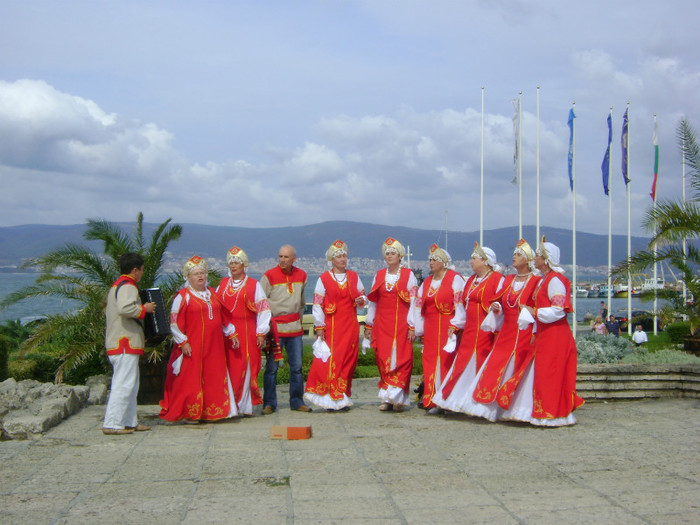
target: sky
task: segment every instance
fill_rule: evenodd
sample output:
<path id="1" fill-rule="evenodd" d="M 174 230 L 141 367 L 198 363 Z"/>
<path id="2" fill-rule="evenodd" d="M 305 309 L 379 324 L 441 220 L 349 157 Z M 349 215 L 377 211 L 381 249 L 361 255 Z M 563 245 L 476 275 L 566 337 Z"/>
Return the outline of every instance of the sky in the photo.
<path id="1" fill-rule="evenodd" d="M 660 161 L 657 199 L 681 199 L 683 170 L 675 133 L 681 117 L 700 127 L 700 51 L 697 34 L 700 3 L 683 1 L 525 0 L 210 1 L 8 0 L 0 5 L 0 226 L 31 224 L 79 224 L 90 218 L 132 222 L 141 210 L 146 220 L 248 227 L 298 226 L 337 219 L 428 229 L 479 231 L 511 226 L 536 224 L 539 150 L 539 227 L 572 227 L 573 199 L 568 180 L 569 110 L 575 106 L 576 230 L 595 233 L 627 234 L 628 189 L 633 236 L 645 234 L 640 222 L 652 202 L 654 114 L 657 118 Z M 522 187 L 514 183 L 514 102 L 522 95 Z M 607 145 L 607 117 L 612 111 L 611 198 L 603 194 L 600 168 Z M 625 188 L 621 172 L 620 131 L 629 103 L 629 188 Z M 481 204 L 482 130 L 483 134 L 483 209 Z"/>

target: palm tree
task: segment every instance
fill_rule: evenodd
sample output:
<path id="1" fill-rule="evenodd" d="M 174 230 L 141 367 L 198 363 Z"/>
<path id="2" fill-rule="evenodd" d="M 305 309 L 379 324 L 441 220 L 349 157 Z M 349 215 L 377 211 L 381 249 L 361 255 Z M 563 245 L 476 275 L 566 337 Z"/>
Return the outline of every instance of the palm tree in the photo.
<path id="1" fill-rule="evenodd" d="M 677 134 L 679 145 L 689 172 L 690 183 L 693 193 L 689 200 L 667 200 L 659 202 L 646 212 L 642 224 L 652 237 L 647 250 L 638 252 L 612 270 L 613 275 L 622 275 L 628 272 L 640 272 L 651 268 L 654 264 L 666 261 L 681 271 L 683 281 L 694 300 L 688 304 L 682 304 L 676 300 L 673 307 L 677 312 L 688 315 L 692 334 L 696 334 L 700 329 L 700 279 L 694 269 L 700 267 L 700 252 L 694 244 L 688 243 L 685 254 L 682 245 L 683 240 L 696 240 L 700 238 L 700 150 L 696 137 L 696 132 L 687 120 L 682 119 L 678 125 Z M 661 293 L 660 297 L 669 295 Z"/>
<path id="2" fill-rule="evenodd" d="M 165 301 L 169 304 L 176 289 L 181 286 L 181 281 L 172 276 L 163 280 L 162 272 L 165 254 L 170 243 L 180 238 L 183 228 L 179 225 L 170 225 L 171 218 L 158 225 L 147 244 L 143 230 L 143 213 L 138 213 L 134 234 L 130 236 L 115 225 L 103 219 L 88 219 L 85 240 L 98 240 L 103 242 L 103 254 L 99 255 L 82 245 L 70 243 L 26 263 L 22 266 L 41 269 L 41 274 L 34 285 L 26 287 L 7 296 L 0 304 L 0 309 L 27 298 L 53 296 L 75 301 L 81 305 L 76 312 L 51 316 L 21 346 L 21 354 L 38 350 L 43 346 L 48 345 L 61 352 L 61 363 L 56 373 L 56 381 L 61 383 L 65 374 L 95 359 L 106 365 L 104 354 L 104 309 L 107 292 L 120 274 L 118 259 L 125 252 L 136 252 L 141 254 L 145 261 L 145 271 L 139 286 L 144 288 L 153 287 L 159 280 Z M 157 359 L 165 352 L 164 345 L 152 349 L 148 358 Z"/>

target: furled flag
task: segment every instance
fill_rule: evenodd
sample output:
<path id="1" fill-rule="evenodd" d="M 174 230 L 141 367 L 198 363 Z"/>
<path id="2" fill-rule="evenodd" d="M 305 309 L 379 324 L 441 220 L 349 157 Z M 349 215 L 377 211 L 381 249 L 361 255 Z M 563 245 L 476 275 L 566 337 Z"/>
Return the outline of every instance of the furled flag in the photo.
<path id="1" fill-rule="evenodd" d="M 514 177 L 511 182 L 514 184 L 518 184 L 518 161 L 520 154 L 519 148 L 520 108 L 520 98 L 512 100 L 515 109 L 513 117 L 514 143 L 515 141 L 514 150 L 513 160 L 514 166 Z"/>
<path id="2" fill-rule="evenodd" d="M 610 113 L 607 118 L 608 132 L 608 139 L 607 146 L 604 158 L 601 166 L 602 174 L 602 178 L 605 195 L 609 195 L 609 179 L 610 157 L 610 153 L 612 138 L 612 121 Z"/>
<path id="3" fill-rule="evenodd" d="M 573 153 L 574 155 L 573 146 L 574 120 L 576 117 L 573 108 L 571 108 L 568 117 L 568 124 L 570 131 L 569 145 L 568 158 L 568 173 L 570 184 L 571 191 L 573 191 Z"/>
<path id="4" fill-rule="evenodd" d="M 623 116 L 623 123 L 621 137 L 621 144 L 622 156 L 621 154 L 622 172 L 623 178 L 626 185 L 630 182 L 628 175 L 628 114 L 629 108 L 627 108 Z"/>
<path id="5" fill-rule="evenodd" d="M 652 141 L 654 148 L 654 174 L 652 186 L 650 196 L 655 202 L 656 198 L 656 189 L 658 173 L 659 161 L 659 149 L 657 135 L 657 126 L 656 115 L 654 118 L 654 128 Z"/>

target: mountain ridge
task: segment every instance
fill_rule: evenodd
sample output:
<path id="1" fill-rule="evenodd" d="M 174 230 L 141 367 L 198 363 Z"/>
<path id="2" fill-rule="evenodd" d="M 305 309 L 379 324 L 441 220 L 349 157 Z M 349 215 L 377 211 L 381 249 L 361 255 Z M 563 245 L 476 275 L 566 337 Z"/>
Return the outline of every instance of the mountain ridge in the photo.
<path id="1" fill-rule="evenodd" d="M 445 247 L 445 232 L 440 230 L 425 230 L 400 226 L 391 226 L 349 221 L 328 221 L 310 225 L 263 228 L 249 228 L 181 223 L 183 233 L 180 239 L 170 245 L 169 256 L 181 259 L 196 254 L 206 257 L 224 258 L 227 250 L 235 245 L 245 250 L 252 261 L 275 257 L 281 244 L 293 244 L 299 257 L 324 258 L 327 247 L 336 239 L 341 239 L 348 243 L 351 257 L 381 259 L 381 244 L 390 235 L 410 247 L 414 259 L 427 261 L 429 245 L 437 242 L 441 247 Z M 27 225 L 0 227 L 0 266 L 14 266 L 69 243 L 85 245 L 98 252 L 102 249 L 100 241 L 86 241 L 82 236 L 86 228 L 85 224 L 70 225 Z M 607 246 L 608 236 L 577 231 L 577 265 L 591 267 L 607 265 Z M 518 226 L 484 231 L 484 244 L 495 251 L 500 261 L 507 264 L 518 239 Z M 474 242 L 479 240 L 479 232 L 448 231 L 448 250 L 454 260 L 468 259 L 472 252 Z M 539 232 L 561 249 L 561 264 L 572 264 L 572 236 L 570 228 L 541 227 Z M 613 265 L 627 257 L 627 237 L 623 235 L 612 235 L 612 259 Z M 631 240 L 632 253 L 647 248 L 649 238 L 633 236 Z M 535 226 L 523 226 L 523 237 L 535 248 Z M 135 222 L 114 222 L 126 232 L 134 231 Z M 156 223 L 144 223 L 144 235 L 147 239 L 157 227 Z"/>

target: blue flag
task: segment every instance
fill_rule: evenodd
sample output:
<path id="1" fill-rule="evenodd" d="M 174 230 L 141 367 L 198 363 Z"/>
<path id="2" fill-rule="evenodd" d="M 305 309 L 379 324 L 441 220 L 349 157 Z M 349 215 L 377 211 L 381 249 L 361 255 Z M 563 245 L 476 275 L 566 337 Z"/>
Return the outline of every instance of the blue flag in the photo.
<path id="1" fill-rule="evenodd" d="M 575 116 L 573 108 L 571 108 L 568 117 L 568 124 L 570 131 L 569 145 L 568 158 L 568 173 L 570 184 L 571 191 L 573 191 L 573 140 L 574 122 Z"/>
<path id="2" fill-rule="evenodd" d="M 621 145 L 622 173 L 625 184 L 629 184 L 630 180 L 628 176 L 628 113 L 629 109 L 628 107 L 624 114 L 623 119 L 623 123 L 621 137 Z"/>
<path id="3" fill-rule="evenodd" d="M 612 139 L 612 126 L 611 115 L 609 114 L 607 119 L 608 131 L 608 139 L 607 146 L 604 158 L 601 166 L 602 174 L 602 178 L 605 195 L 609 195 L 609 179 L 610 157 L 610 151 Z"/>

